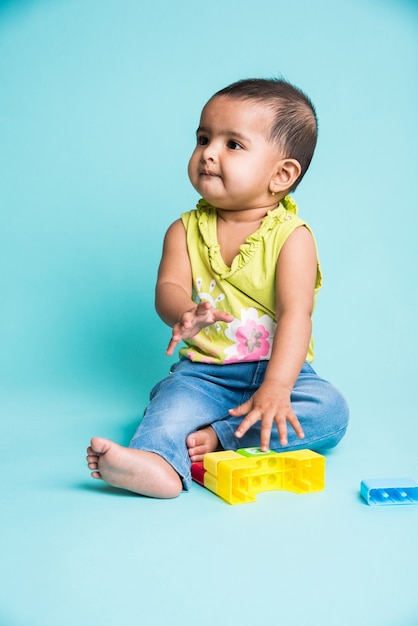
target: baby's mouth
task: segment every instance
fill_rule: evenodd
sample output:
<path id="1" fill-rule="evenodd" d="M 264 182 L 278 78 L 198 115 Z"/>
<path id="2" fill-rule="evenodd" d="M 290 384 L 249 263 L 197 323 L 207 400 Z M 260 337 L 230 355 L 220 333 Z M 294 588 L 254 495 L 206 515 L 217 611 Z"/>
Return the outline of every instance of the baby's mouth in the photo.
<path id="1" fill-rule="evenodd" d="M 213 177 L 219 176 L 219 175 L 209 170 L 208 170 L 205 169 L 200 171 L 200 176 L 204 176 Z"/>

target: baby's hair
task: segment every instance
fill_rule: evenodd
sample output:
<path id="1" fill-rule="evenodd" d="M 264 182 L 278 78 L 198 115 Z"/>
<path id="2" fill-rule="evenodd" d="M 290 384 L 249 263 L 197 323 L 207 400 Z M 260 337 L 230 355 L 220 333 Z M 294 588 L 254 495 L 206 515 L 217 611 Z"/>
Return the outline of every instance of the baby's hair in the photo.
<path id="1" fill-rule="evenodd" d="M 268 140 L 277 144 L 285 157 L 297 160 L 301 167 L 301 173 L 290 191 L 293 191 L 303 178 L 311 162 L 317 141 L 318 123 L 315 108 L 309 97 L 298 88 L 283 79 L 274 78 L 270 79 L 258 79 L 254 78 L 240 80 L 218 91 L 212 98 L 221 96 L 261 103 L 270 109 L 274 115 L 274 120 L 269 133 Z"/>

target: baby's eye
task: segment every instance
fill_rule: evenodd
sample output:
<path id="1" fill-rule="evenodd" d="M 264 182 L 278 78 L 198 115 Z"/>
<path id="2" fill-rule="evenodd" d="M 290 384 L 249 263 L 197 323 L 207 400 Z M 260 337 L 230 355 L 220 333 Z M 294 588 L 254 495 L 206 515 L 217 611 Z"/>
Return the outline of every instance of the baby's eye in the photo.
<path id="1" fill-rule="evenodd" d="M 235 150 L 239 150 L 242 149 L 242 146 L 237 142 L 233 140 L 229 140 L 227 145 L 229 149 Z"/>
<path id="2" fill-rule="evenodd" d="M 197 144 L 201 146 L 204 146 L 208 144 L 208 142 L 209 142 L 207 137 L 203 135 L 197 137 Z"/>

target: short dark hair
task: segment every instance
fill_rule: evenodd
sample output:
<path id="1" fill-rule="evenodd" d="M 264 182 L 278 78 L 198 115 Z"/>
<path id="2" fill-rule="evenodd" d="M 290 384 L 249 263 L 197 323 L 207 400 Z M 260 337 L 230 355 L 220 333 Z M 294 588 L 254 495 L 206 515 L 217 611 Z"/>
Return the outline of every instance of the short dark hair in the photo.
<path id="1" fill-rule="evenodd" d="M 279 78 L 265 79 L 252 78 L 240 80 L 218 91 L 211 99 L 221 96 L 262 103 L 274 113 L 274 121 L 267 139 L 277 144 L 285 157 L 297 160 L 301 167 L 301 173 L 290 191 L 293 191 L 303 178 L 311 162 L 317 142 L 318 126 L 317 116 L 314 105 L 306 94 L 297 87 L 283 79 Z"/>

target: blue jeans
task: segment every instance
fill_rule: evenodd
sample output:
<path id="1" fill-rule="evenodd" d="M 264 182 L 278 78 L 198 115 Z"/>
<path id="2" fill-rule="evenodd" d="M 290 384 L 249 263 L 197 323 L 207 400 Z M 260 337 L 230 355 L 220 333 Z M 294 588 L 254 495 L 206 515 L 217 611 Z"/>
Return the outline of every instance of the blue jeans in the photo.
<path id="1" fill-rule="evenodd" d="M 191 464 L 186 444 L 187 435 L 210 424 L 215 431 L 223 449 L 232 450 L 245 447 L 259 447 L 261 421 L 253 425 L 242 438 L 238 439 L 234 434 L 243 417 L 235 418 L 228 415 L 228 409 L 238 406 L 250 398 L 262 383 L 268 361 L 251 362 L 223 365 L 193 363 L 185 358 L 173 365 L 168 376 L 155 385 L 151 392 L 151 399 L 140 424 L 130 443 L 130 447 L 156 453 L 163 457 L 177 472 L 182 479 L 185 491 L 189 489 L 191 482 Z M 277 428 L 273 426 L 269 448 L 280 452 L 305 448 L 318 451 L 334 447 L 344 436 L 348 421 L 348 409 L 345 399 L 330 383 L 320 378 L 309 364 L 305 362 L 291 394 L 292 407 L 300 422 L 306 437 L 300 440 L 288 424 L 288 446 L 282 446 L 279 441 Z"/>

